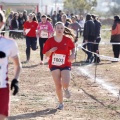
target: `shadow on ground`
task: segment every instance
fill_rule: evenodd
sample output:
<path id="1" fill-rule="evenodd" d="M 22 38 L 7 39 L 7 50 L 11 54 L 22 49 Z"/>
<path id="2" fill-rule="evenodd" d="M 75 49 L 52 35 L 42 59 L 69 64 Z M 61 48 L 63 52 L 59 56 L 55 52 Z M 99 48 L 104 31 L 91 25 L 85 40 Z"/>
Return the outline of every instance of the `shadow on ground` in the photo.
<path id="1" fill-rule="evenodd" d="M 22 119 L 28 119 L 38 117 L 43 117 L 50 114 L 55 114 L 57 111 L 57 109 L 53 109 L 49 108 L 41 111 L 39 111 L 32 113 L 27 113 L 14 116 L 11 116 L 7 119 L 9 120 L 13 120 L 20 119 L 24 120 Z"/>

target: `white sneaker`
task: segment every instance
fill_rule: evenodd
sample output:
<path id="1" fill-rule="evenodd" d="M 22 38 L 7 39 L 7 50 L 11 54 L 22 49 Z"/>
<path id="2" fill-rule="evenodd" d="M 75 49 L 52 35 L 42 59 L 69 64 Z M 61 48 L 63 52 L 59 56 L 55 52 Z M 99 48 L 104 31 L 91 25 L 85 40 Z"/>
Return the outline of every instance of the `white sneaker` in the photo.
<path id="1" fill-rule="evenodd" d="M 41 60 L 40 65 L 44 65 L 44 62 L 42 61 Z"/>
<path id="2" fill-rule="evenodd" d="M 57 108 L 57 109 L 62 110 L 64 106 L 63 103 L 60 103 Z"/>
<path id="3" fill-rule="evenodd" d="M 70 93 L 68 89 L 64 89 L 64 95 L 66 98 L 70 98 L 71 97 Z"/>

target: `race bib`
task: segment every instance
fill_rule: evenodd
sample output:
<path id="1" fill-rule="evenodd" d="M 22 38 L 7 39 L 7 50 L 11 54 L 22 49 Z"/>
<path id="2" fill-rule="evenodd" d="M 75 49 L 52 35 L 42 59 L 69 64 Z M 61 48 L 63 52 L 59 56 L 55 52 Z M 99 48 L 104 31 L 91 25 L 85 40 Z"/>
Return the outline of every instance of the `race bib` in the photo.
<path id="1" fill-rule="evenodd" d="M 48 38 L 48 32 L 41 31 L 40 36 L 42 38 Z"/>
<path id="2" fill-rule="evenodd" d="M 31 29 L 25 29 L 25 34 L 27 35 Z"/>
<path id="3" fill-rule="evenodd" d="M 52 59 L 52 65 L 60 66 L 64 64 L 65 62 L 66 55 L 60 54 L 53 54 Z"/>

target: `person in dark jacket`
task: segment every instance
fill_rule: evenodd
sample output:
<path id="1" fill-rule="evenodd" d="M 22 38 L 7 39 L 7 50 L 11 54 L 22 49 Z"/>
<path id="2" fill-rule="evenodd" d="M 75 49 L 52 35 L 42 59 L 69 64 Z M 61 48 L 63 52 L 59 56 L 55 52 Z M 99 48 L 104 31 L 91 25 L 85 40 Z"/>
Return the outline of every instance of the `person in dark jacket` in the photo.
<path id="1" fill-rule="evenodd" d="M 65 14 L 63 14 L 61 18 L 62 21 L 66 27 L 68 27 L 70 23 L 67 21 L 67 15 Z"/>
<path id="2" fill-rule="evenodd" d="M 91 63 L 92 62 L 94 57 L 93 57 L 92 53 L 88 52 L 89 51 L 93 52 L 93 45 L 94 47 L 93 43 L 95 40 L 95 23 L 94 23 L 90 14 L 87 14 L 86 17 L 86 21 L 84 26 L 83 37 L 84 38 L 83 42 L 86 43 L 88 43 L 83 47 L 87 47 L 88 51 L 85 51 L 85 52 L 87 55 L 86 63 Z"/>
<path id="3" fill-rule="evenodd" d="M 60 9 L 59 12 L 57 15 L 57 22 L 61 21 L 62 11 Z"/>
<path id="4" fill-rule="evenodd" d="M 41 22 L 41 14 L 42 13 L 38 12 L 36 17 L 37 17 L 38 22 Z"/>
<path id="5" fill-rule="evenodd" d="M 18 21 L 19 23 L 19 30 L 23 30 L 23 24 L 24 22 L 23 17 L 23 13 L 19 13 Z M 19 32 L 18 35 L 19 38 L 23 38 L 23 32 Z"/>
<path id="6" fill-rule="evenodd" d="M 12 30 L 16 30 L 11 32 L 13 33 L 12 36 L 15 40 L 16 37 L 17 39 L 19 35 L 18 31 L 19 27 L 18 14 L 19 13 L 14 13 L 14 16 L 11 22 L 11 26 Z"/>
<path id="7" fill-rule="evenodd" d="M 7 19 L 7 22 L 9 29 L 10 30 L 12 30 L 11 25 L 12 20 L 14 16 L 14 12 L 12 10 L 11 12 Z M 13 33 L 11 32 L 13 31 L 9 31 L 9 37 L 12 37 Z"/>
<path id="8" fill-rule="evenodd" d="M 119 16 L 114 16 L 114 22 L 112 28 L 111 34 L 111 38 L 110 42 L 113 43 L 120 43 L 120 20 Z M 112 45 L 114 56 L 114 58 L 119 58 L 120 52 L 120 44 L 114 44 Z"/>
<path id="9" fill-rule="evenodd" d="M 24 24 L 27 20 L 27 11 L 25 9 L 23 12 L 23 18 Z"/>
<path id="10" fill-rule="evenodd" d="M 23 30 L 23 24 L 24 22 L 23 17 L 23 13 L 19 13 L 18 21 L 19 23 L 19 29 L 22 30 Z"/>
<path id="11" fill-rule="evenodd" d="M 97 16 L 93 14 L 92 17 L 94 21 L 95 25 L 95 43 L 97 44 L 94 44 L 94 52 L 98 54 L 99 54 L 99 44 L 101 40 L 100 30 L 101 28 L 101 24 L 99 20 L 97 20 Z M 96 55 L 94 53 L 94 63 L 99 63 L 100 62 L 100 58 Z"/>
<path id="12" fill-rule="evenodd" d="M 53 27 L 54 25 L 55 27 L 55 23 L 57 22 L 57 14 L 55 10 L 54 13 L 51 18 L 52 18 Z"/>

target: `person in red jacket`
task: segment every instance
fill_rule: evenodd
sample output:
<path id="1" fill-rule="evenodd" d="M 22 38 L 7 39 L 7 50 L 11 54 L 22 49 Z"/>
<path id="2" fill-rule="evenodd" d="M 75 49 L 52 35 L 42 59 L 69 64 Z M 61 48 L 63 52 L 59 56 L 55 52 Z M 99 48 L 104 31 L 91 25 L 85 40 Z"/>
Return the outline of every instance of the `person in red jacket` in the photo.
<path id="1" fill-rule="evenodd" d="M 24 28 L 24 34 L 26 37 L 26 59 L 27 57 L 26 62 L 29 62 L 30 58 L 30 48 L 32 48 L 32 50 L 36 50 L 37 48 L 37 42 L 36 31 L 38 24 L 36 21 L 33 21 L 33 15 L 31 12 L 29 15 L 29 20 L 25 22 L 23 26 Z"/>
<path id="2" fill-rule="evenodd" d="M 0 36 L 0 120 L 5 120 L 7 116 L 8 118 L 9 112 L 9 111 L 10 93 L 8 78 L 8 66 L 9 58 L 11 58 L 13 62 L 14 68 L 14 78 L 11 83 L 11 88 L 13 91 L 13 95 L 16 95 L 18 93 L 19 89 L 19 77 L 21 69 L 21 65 L 19 57 L 18 48 L 16 43 L 15 40 L 11 40 L 11 39 Z M 3 27 L 4 28 L 5 21 L 5 17 L 2 11 L 0 9 L 0 31 L 1 31 Z"/>
<path id="3" fill-rule="evenodd" d="M 114 16 L 114 22 L 112 27 L 112 31 L 111 31 L 111 41 L 110 42 L 112 43 L 113 42 L 114 44 L 112 45 L 112 48 L 113 48 L 114 58 L 119 58 L 119 55 L 120 55 L 120 44 L 117 44 L 117 43 L 120 43 L 120 19 L 119 16 Z M 115 43 L 116 43 L 116 44 Z M 114 61 L 113 62 L 114 62 Z"/>
<path id="4" fill-rule="evenodd" d="M 63 109 L 63 94 L 62 89 L 63 87 L 64 93 L 66 98 L 70 98 L 70 93 L 68 89 L 70 80 L 71 61 L 72 62 L 74 60 L 75 56 L 75 47 L 73 42 L 70 37 L 66 36 L 66 34 L 73 36 L 68 28 L 65 28 L 64 23 L 60 22 L 57 22 L 55 25 L 55 32 L 56 32 L 55 36 L 54 36 L 50 38 L 46 41 L 43 49 L 43 53 L 46 54 L 47 57 L 49 57 L 49 62 L 48 62 L 50 70 L 51 70 L 52 76 L 56 87 L 56 91 L 59 101 L 58 109 Z"/>

